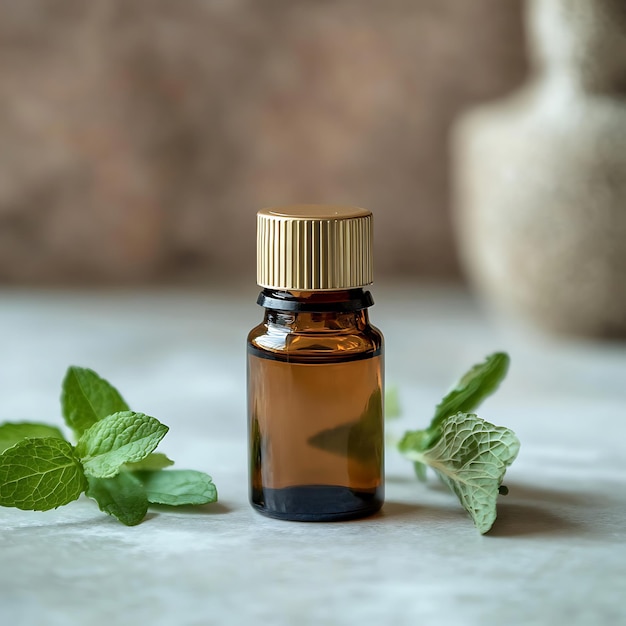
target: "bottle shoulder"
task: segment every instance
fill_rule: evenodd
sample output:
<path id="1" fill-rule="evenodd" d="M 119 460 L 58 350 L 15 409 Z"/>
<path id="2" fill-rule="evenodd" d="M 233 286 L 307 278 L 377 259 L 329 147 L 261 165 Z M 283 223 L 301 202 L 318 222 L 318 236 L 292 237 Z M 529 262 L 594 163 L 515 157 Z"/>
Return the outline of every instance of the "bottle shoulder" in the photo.
<path id="1" fill-rule="evenodd" d="M 334 329 L 302 329 L 277 326 L 263 322 L 250 331 L 247 344 L 250 351 L 286 356 L 290 355 L 307 356 L 322 358 L 326 355 L 343 356 L 373 356 L 381 354 L 384 346 L 384 338 L 379 329 L 369 323 L 358 327 Z"/>

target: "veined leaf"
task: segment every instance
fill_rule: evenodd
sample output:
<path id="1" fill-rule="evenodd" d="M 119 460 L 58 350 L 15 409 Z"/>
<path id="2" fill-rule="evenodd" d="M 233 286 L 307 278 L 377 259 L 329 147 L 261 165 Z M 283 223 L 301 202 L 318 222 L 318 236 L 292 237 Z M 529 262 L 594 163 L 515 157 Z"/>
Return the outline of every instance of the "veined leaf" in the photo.
<path id="1" fill-rule="evenodd" d="M 128 472 L 121 472 L 115 476 L 107 478 L 88 477 L 88 484 L 87 495 L 96 501 L 102 511 L 115 517 L 127 526 L 133 526 L 139 524 L 145 517 L 148 507 L 148 502 L 145 490 L 139 480 L 132 474 Z"/>
<path id="2" fill-rule="evenodd" d="M 459 413 L 444 420 L 441 424 L 441 435 L 433 446 L 424 451 L 418 450 L 412 451 L 407 447 L 402 451 L 409 459 L 429 465 L 441 479 L 458 497 L 462 505 L 471 516 L 478 530 L 483 534 L 489 530 L 496 518 L 496 503 L 500 487 L 507 468 L 514 460 L 519 452 L 520 444 L 514 432 L 508 428 L 496 426 L 473 414 Z"/>
<path id="3" fill-rule="evenodd" d="M 163 470 L 165 471 L 138 472 L 137 476 L 143 485 L 150 503 L 174 506 L 187 505 L 200 505 L 217 501 L 217 490 L 210 476 L 204 473 L 192 470 Z"/>
<path id="4" fill-rule="evenodd" d="M 84 431 L 103 418 L 115 413 L 129 410 L 128 406 L 118 391 L 109 383 L 92 370 L 71 365 L 68 369 L 62 384 L 62 390 L 61 399 L 63 416 L 67 424 L 74 432 L 77 439 L 82 435 Z"/>
<path id="5" fill-rule="evenodd" d="M 157 452 L 153 452 L 140 461 L 125 464 L 123 468 L 124 470 L 133 471 L 154 471 L 163 469 L 174 465 L 174 461 L 168 458 L 165 454 Z"/>
<path id="6" fill-rule="evenodd" d="M 97 422 L 83 433 L 76 446 L 76 452 L 80 457 L 86 474 L 100 478 L 112 477 L 119 472 L 122 465 L 140 461 L 149 455 L 156 447 L 168 431 L 168 427 L 161 423 L 156 419 L 141 413 L 126 411 L 111 415 Z"/>
<path id="7" fill-rule="evenodd" d="M 23 440 L 4 451 L 0 456 L 0 505 L 22 509 L 43 511 L 59 507 L 77 499 L 87 486 L 81 463 L 75 454 L 73 446 L 65 440 L 55 437 L 43 437 Z"/>
<path id="8" fill-rule="evenodd" d="M 57 427 L 42 423 L 16 422 L 15 423 L 7 422 L 0 425 L 0 453 L 19 442 L 27 438 L 37 438 L 48 437 L 64 439 L 62 432 Z"/>
<path id="9" fill-rule="evenodd" d="M 507 374 L 510 361 L 508 354 L 500 352 L 488 356 L 482 363 L 474 365 L 443 398 L 436 408 L 434 417 L 428 429 L 435 430 L 444 419 L 460 412 L 468 413 L 475 410 L 481 404 L 484 399 L 496 391 L 501 382 Z"/>

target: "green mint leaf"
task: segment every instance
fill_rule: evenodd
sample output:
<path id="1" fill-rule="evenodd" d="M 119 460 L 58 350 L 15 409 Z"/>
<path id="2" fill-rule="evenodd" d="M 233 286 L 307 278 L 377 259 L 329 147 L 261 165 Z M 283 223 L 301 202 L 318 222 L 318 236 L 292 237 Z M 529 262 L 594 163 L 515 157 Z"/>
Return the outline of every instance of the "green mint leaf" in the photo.
<path id="1" fill-rule="evenodd" d="M 62 392 L 61 399 L 63 415 L 67 424 L 73 431 L 77 439 L 82 435 L 84 431 L 100 420 L 112 414 L 123 411 L 128 411 L 129 407 L 120 394 L 110 383 L 100 377 L 92 370 L 71 365 L 68 369 L 62 385 Z"/>
<path id="2" fill-rule="evenodd" d="M 192 470 L 163 470 L 165 471 L 137 472 L 136 475 L 142 483 L 147 494 L 148 502 L 155 504 L 163 504 L 172 506 L 189 505 L 199 505 L 217 501 L 217 490 L 210 476 L 204 473 Z"/>
<path id="3" fill-rule="evenodd" d="M 469 513 L 481 534 L 486 533 L 492 526 L 496 518 L 496 503 L 500 487 L 507 468 L 514 460 L 519 452 L 520 444 L 514 432 L 507 428 L 496 426 L 473 414 L 460 413 L 445 419 L 441 424 L 441 435 L 430 449 L 411 451 L 405 443 L 404 454 L 412 460 L 427 464 L 434 469 L 443 482 L 456 494 L 465 510 Z"/>
<path id="4" fill-rule="evenodd" d="M 389 387 L 385 393 L 385 420 L 391 420 L 400 417 L 402 413 L 399 398 L 398 387 Z"/>
<path id="5" fill-rule="evenodd" d="M 124 411 L 109 416 L 97 422 L 84 432 L 77 443 L 76 452 L 81 459 L 86 474 L 92 476 L 100 478 L 107 478 L 116 475 L 125 463 L 132 463 L 140 461 L 149 455 L 156 447 L 168 431 L 168 427 L 161 423 L 156 419 L 145 414 L 128 411 Z"/>
<path id="6" fill-rule="evenodd" d="M 59 507 L 77 499 L 86 488 L 87 484 L 80 461 L 75 455 L 73 446 L 65 440 L 55 437 L 44 437 L 23 440 L 4 451 L 0 456 L 0 505 L 20 508 L 24 510 L 36 510 L 43 511 Z"/>
<path id="7" fill-rule="evenodd" d="M 418 461 L 414 461 L 413 466 L 414 472 L 417 478 L 421 482 L 427 482 L 427 467 L 425 464 Z"/>
<path id="8" fill-rule="evenodd" d="M 64 439 L 62 432 L 56 427 L 47 424 L 39 423 L 18 422 L 14 423 L 7 422 L 0 425 L 0 453 L 26 438 L 37 438 L 48 437 Z"/>
<path id="9" fill-rule="evenodd" d="M 436 437 L 434 431 L 427 430 L 413 431 L 406 432 L 398 444 L 399 451 L 406 456 L 413 458 L 417 452 L 423 452 L 431 446 Z M 423 462 L 415 460 L 413 464 L 415 473 L 417 477 L 421 482 L 425 482 L 427 477 L 426 471 L 426 467 Z"/>
<path id="10" fill-rule="evenodd" d="M 127 472 L 122 472 L 113 477 L 105 478 L 87 477 L 88 483 L 87 495 L 96 501 L 102 511 L 117 518 L 121 522 L 129 527 L 139 524 L 145 517 L 148 507 L 148 501 L 145 490 L 138 478 Z"/>
<path id="11" fill-rule="evenodd" d="M 499 352 L 488 356 L 482 363 L 474 365 L 458 382 L 455 386 L 441 401 L 436 408 L 435 414 L 429 429 L 437 429 L 443 420 L 460 412 L 468 413 L 476 409 L 484 399 L 493 393 L 507 374 L 510 361 L 509 356 L 505 353 Z"/>
<path id="12" fill-rule="evenodd" d="M 411 431 L 406 432 L 398 444 L 398 448 L 401 453 L 408 456 L 414 452 L 421 452 L 431 447 L 437 437 L 428 429 L 425 430 Z"/>
<path id="13" fill-rule="evenodd" d="M 417 478 L 421 482 L 426 482 L 426 465 L 420 461 L 414 461 L 416 452 L 422 452 L 430 447 L 433 443 L 438 433 L 429 429 L 424 430 L 414 430 L 404 433 L 404 437 L 398 442 L 398 449 L 403 454 L 413 460 L 413 469 Z"/>
<path id="14" fill-rule="evenodd" d="M 123 469 L 130 471 L 154 471 L 163 469 L 170 466 L 174 465 L 174 461 L 170 459 L 163 453 L 155 453 L 153 452 L 140 461 L 132 463 L 128 463 L 124 465 Z"/>

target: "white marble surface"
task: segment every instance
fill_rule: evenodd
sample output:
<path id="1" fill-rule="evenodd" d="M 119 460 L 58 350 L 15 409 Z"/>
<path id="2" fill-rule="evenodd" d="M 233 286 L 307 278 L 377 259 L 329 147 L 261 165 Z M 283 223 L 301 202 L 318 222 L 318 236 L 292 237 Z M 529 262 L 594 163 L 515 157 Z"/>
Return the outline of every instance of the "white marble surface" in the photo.
<path id="1" fill-rule="evenodd" d="M 573 343 L 531 336 L 489 321 L 465 293 L 457 289 L 378 285 L 371 317 L 387 337 L 387 381 L 399 385 L 406 416 L 389 426 L 390 437 L 426 423 L 440 395 L 466 367 L 494 349 L 508 349 L 514 362 L 502 390 L 479 411 L 487 419 L 514 428 L 523 444 L 520 456 L 507 475 L 510 495 L 501 499 L 498 521 L 490 535 L 480 537 L 453 497 L 432 481 L 427 487 L 413 480 L 411 468 L 391 447 L 387 454 L 387 503 L 382 514 L 365 521 L 319 525 L 273 521 L 257 515 L 247 506 L 244 336 L 260 317 L 254 285 L 235 293 L 174 291 L 85 293 L 0 290 L 0 420 L 43 420 L 61 424 L 58 397 L 63 372 L 69 363 L 92 367 L 119 387 L 133 408 L 155 415 L 172 428 L 161 447 L 181 466 L 204 470 L 213 475 L 222 502 L 193 510 L 154 510 L 142 525 L 127 529 L 85 498 L 53 512 L 39 513 L 0 508 L 0 624 L 15 626 L 66 626 L 75 624 L 228 625 L 248 624 L 305 625 L 391 624 L 395 626 L 501 624 L 625 624 L 626 620 L 626 345 Z"/>

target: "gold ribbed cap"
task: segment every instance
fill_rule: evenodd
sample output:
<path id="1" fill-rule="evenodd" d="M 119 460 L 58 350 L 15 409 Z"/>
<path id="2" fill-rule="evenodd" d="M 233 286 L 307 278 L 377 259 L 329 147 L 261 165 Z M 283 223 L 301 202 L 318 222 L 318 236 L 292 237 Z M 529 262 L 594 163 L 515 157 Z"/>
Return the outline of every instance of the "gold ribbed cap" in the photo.
<path id="1" fill-rule="evenodd" d="M 294 205 L 264 209 L 257 213 L 257 283 L 265 288 L 293 291 L 338 290 L 362 287 L 373 283 L 372 244 L 372 212 L 360 208 L 322 205 Z"/>

